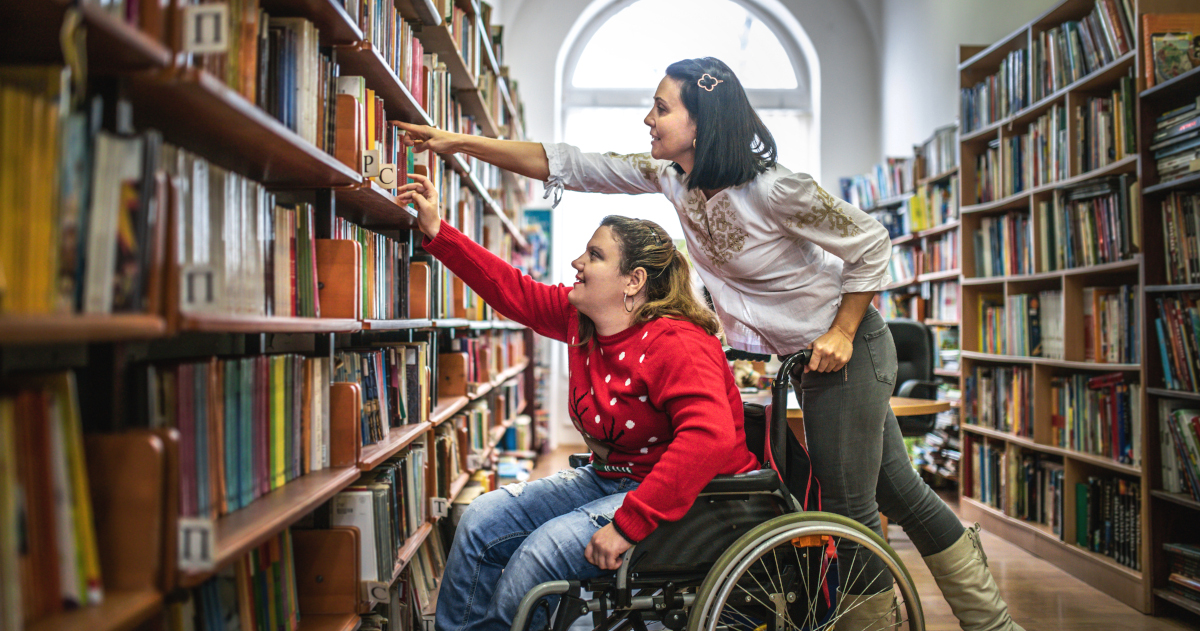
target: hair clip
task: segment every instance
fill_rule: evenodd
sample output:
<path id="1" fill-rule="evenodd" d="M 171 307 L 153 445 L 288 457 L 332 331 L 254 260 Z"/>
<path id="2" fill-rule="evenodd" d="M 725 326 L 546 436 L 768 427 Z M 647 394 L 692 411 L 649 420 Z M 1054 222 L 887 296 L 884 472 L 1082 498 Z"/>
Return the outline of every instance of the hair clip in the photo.
<path id="1" fill-rule="evenodd" d="M 698 86 L 711 93 L 715 87 L 723 81 L 714 77 L 707 73 L 704 73 L 702 77 L 697 81 Z"/>

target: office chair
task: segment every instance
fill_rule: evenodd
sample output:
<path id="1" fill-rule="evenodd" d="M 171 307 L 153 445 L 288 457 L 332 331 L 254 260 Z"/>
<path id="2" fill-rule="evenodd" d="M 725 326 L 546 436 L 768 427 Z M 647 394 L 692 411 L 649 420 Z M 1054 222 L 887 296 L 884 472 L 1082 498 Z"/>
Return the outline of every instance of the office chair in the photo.
<path id="1" fill-rule="evenodd" d="M 934 379 L 934 356 L 937 350 L 934 346 L 932 331 L 923 323 L 909 319 L 896 319 L 887 321 L 896 346 L 898 366 L 894 396 L 924 399 L 936 399 L 939 382 Z M 922 436 L 934 429 L 936 421 L 936 413 L 927 415 L 898 417 L 902 435 L 907 437 Z"/>

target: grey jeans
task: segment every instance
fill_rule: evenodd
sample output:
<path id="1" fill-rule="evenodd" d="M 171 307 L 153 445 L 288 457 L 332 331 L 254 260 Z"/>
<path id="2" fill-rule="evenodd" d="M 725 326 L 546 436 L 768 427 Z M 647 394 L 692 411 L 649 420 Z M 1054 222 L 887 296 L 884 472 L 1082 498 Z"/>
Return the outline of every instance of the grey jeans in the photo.
<path id="1" fill-rule="evenodd" d="M 833 373 L 793 374 L 793 386 L 799 382 L 797 395 L 803 409 L 807 443 L 814 471 L 822 487 L 822 509 L 854 519 L 882 535 L 879 511 L 901 526 L 923 557 L 948 549 L 965 531 L 956 515 L 925 483 L 912 467 L 898 424 L 889 404 L 897 373 L 897 358 L 894 342 L 886 323 L 874 307 L 869 308 L 855 335 L 852 358 L 845 368 Z M 874 594 L 888 589 L 892 581 L 882 561 L 847 542 L 838 547 L 839 583 L 843 592 L 853 594 Z"/>

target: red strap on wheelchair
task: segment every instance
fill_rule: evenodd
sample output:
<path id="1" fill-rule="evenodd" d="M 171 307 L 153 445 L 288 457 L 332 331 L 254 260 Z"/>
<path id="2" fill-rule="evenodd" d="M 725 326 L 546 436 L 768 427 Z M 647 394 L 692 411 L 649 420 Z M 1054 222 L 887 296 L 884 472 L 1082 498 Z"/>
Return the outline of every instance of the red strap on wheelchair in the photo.
<path id="1" fill-rule="evenodd" d="M 783 479 L 776 465 L 771 440 L 771 434 L 772 404 L 766 404 L 767 426 L 764 432 L 764 454 L 771 467 L 787 488 L 787 481 Z M 822 510 L 822 504 L 819 481 L 813 474 L 810 464 L 807 476 L 804 494 L 802 496 L 802 510 L 810 510 L 807 504 L 809 495 L 815 485 L 817 493 L 817 511 Z M 806 446 L 798 443 L 810 463 L 811 463 L 811 456 L 807 450 Z"/>

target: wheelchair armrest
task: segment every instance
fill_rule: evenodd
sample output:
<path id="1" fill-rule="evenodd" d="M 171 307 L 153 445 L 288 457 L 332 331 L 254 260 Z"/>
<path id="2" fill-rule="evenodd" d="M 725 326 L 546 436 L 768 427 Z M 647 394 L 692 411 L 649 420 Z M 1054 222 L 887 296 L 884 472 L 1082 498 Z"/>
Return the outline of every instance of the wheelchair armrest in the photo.
<path id="1" fill-rule="evenodd" d="M 732 475 L 719 475 L 713 478 L 701 491 L 701 495 L 714 494 L 768 493 L 777 491 L 781 488 L 778 474 L 772 469 L 762 469 L 745 473 Z"/>
<path id="2" fill-rule="evenodd" d="M 917 380 L 916 379 L 904 381 L 896 392 L 896 396 L 903 397 L 925 399 L 935 399 L 938 387 L 941 386 L 939 382 L 933 381 Z"/>
<path id="3" fill-rule="evenodd" d="M 592 453 L 588 452 L 571 454 L 568 461 L 570 468 L 574 469 L 585 466 L 590 462 Z"/>

